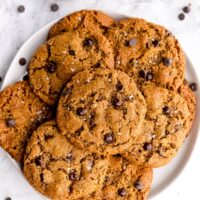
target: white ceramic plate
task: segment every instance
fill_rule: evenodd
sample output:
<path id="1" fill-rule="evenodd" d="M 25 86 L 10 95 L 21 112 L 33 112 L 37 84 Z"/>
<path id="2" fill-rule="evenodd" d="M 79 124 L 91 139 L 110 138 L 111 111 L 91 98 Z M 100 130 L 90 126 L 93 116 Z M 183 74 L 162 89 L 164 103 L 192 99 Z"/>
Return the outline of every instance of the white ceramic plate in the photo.
<path id="1" fill-rule="evenodd" d="M 164 167 L 156 169 L 154 169 L 154 178 L 152 187 L 149 199 L 153 200 L 155 196 L 166 189 L 181 173 L 189 160 L 193 150 L 195 144 L 197 139 L 199 128 L 199 123 L 195 120 L 192 130 L 192 132 L 187 140 L 181 149 L 178 154 L 171 163 Z M 58 19 L 45 26 L 37 32 L 31 37 L 25 43 L 20 49 L 13 60 L 7 72 L 3 81 L 1 89 L 3 89 L 9 85 L 18 81 L 22 79 L 23 75 L 26 74 L 27 66 L 20 66 L 18 62 L 21 57 L 25 58 L 29 61 L 31 57 L 37 48 L 46 40 L 48 32 L 50 28 Z M 196 82 L 199 86 L 199 82 L 195 73 L 194 67 L 188 57 L 187 59 L 186 77 L 188 81 Z M 125 16 L 118 14 L 108 13 L 116 19 L 124 18 L 129 16 Z M 200 110 L 199 112 L 200 104 L 197 100 L 197 110 L 196 119 L 200 118 Z M 20 165 L 10 157 L 13 162 L 19 171 L 21 172 Z M 197 99 L 199 99 L 199 92 L 197 95 Z"/>

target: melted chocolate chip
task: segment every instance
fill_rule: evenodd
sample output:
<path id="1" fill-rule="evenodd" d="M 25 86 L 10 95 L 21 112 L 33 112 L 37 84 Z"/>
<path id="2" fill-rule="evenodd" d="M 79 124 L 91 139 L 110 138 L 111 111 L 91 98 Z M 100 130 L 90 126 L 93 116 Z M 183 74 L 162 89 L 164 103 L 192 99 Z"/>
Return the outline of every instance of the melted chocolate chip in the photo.
<path id="1" fill-rule="evenodd" d="M 59 7 L 59 5 L 54 3 L 54 4 L 51 5 L 51 11 L 55 12 L 58 11 Z"/>
<path id="2" fill-rule="evenodd" d="M 68 153 L 66 157 L 67 160 L 70 161 L 74 160 L 74 158 L 72 154 L 73 153 Z"/>
<path id="3" fill-rule="evenodd" d="M 152 43 L 154 47 L 158 47 L 159 45 L 159 40 L 155 39 L 154 40 L 153 38 Z"/>
<path id="4" fill-rule="evenodd" d="M 145 149 L 143 150 L 150 151 L 152 150 L 152 145 L 149 143 L 144 143 L 143 148 Z"/>
<path id="5" fill-rule="evenodd" d="M 162 60 L 164 65 L 166 66 L 170 66 L 172 63 L 172 59 L 170 58 L 163 58 Z"/>
<path id="6" fill-rule="evenodd" d="M 186 6 L 184 7 L 183 8 L 183 12 L 188 13 L 191 11 L 191 7 L 187 6 Z"/>
<path id="7" fill-rule="evenodd" d="M 112 100 L 112 103 L 113 107 L 117 109 L 118 108 L 122 105 L 122 101 L 116 97 Z"/>
<path id="8" fill-rule="evenodd" d="M 123 86 L 119 80 L 118 83 L 116 85 L 116 90 L 118 91 L 122 91 L 123 90 Z"/>
<path id="9" fill-rule="evenodd" d="M 114 134 L 112 133 L 108 133 L 104 135 L 104 141 L 108 144 L 110 144 L 114 142 Z"/>
<path id="10" fill-rule="evenodd" d="M 197 84 L 193 82 L 193 84 L 192 82 L 189 86 L 192 91 L 197 91 L 198 87 Z"/>
<path id="11" fill-rule="evenodd" d="M 84 130 L 84 127 L 82 125 L 80 128 L 75 131 L 75 134 L 78 136 L 80 136 L 82 131 Z"/>
<path id="12" fill-rule="evenodd" d="M 138 190 L 142 190 L 144 187 L 143 183 L 139 181 L 137 181 L 134 183 L 134 187 Z"/>
<path id="13" fill-rule="evenodd" d="M 52 135 L 45 135 L 44 137 L 45 141 L 47 141 L 54 138 L 54 136 Z"/>
<path id="14" fill-rule="evenodd" d="M 75 56 L 75 52 L 76 51 L 72 50 L 67 51 L 69 52 L 69 55 L 71 55 Z"/>
<path id="15" fill-rule="evenodd" d="M 55 62 L 54 61 L 50 61 L 46 64 L 46 68 L 49 73 L 54 73 L 56 71 L 57 67 Z"/>
<path id="16" fill-rule="evenodd" d="M 43 157 L 39 156 L 37 158 L 36 156 L 34 163 L 35 161 L 36 166 L 41 166 L 42 164 L 42 158 Z"/>
<path id="17" fill-rule="evenodd" d="M 27 81 L 28 79 L 28 74 L 27 74 L 23 76 L 23 80 Z"/>
<path id="18" fill-rule="evenodd" d="M 94 68 L 98 68 L 102 65 L 98 62 L 92 66 Z"/>
<path id="19" fill-rule="evenodd" d="M 16 123 L 16 121 L 14 119 L 10 118 L 8 118 L 6 122 L 7 127 L 14 127 Z"/>
<path id="20" fill-rule="evenodd" d="M 170 112 L 171 112 L 169 107 L 168 106 L 164 106 L 166 107 L 163 107 L 163 113 L 166 114 L 170 114 Z"/>
<path id="21" fill-rule="evenodd" d="M 93 40 L 88 38 L 89 39 L 85 39 L 83 43 L 84 46 L 89 46 L 89 47 L 93 46 L 94 43 Z"/>
<path id="22" fill-rule="evenodd" d="M 40 181 L 43 182 L 44 180 L 44 176 L 42 172 L 40 175 Z"/>
<path id="23" fill-rule="evenodd" d="M 27 61 L 26 60 L 25 58 L 20 58 L 19 60 L 19 64 L 23 66 L 24 65 L 25 65 Z"/>
<path id="24" fill-rule="evenodd" d="M 125 188 L 119 188 L 118 191 L 118 195 L 122 197 L 126 196 L 127 192 Z"/>
<path id="25" fill-rule="evenodd" d="M 22 5 L 20 5 L 20 7 L 19 5 L 17 9 L 19 13 L 23 13 L 25 11 L 25 7 Z"/>
<path id="26" fill-rule="evenodd" d="M 185 14 L 184 13 L 180 13 L 178 16 L 179 20 L 184 20 L 185 18 Z"/>
<path id="27" fill-rule="evenodd" d="M 139 71 L 139 75 L 141 78 L 145 78 L 146 76 L 146 74 L 144 70 L 141 70 Z"/>
<path id="28" fill-rule="evenodd" d="M 153 79 L 153 74 L 151 72 L 147 72 L 146 77 L 147 82 L 148 81 Z"/>
<path id="29" fill-rule="evenodd" d="M 63 96 L 64 94 L 64 96 L 69 94 L 71 92 L 71 88 L 67 88 L 69 87 L 65 88 L 65 89 L 62 94 Z"/>
<path id="30" fill-rule="evenodd" d="M 77 109 L 76 113 L 81 116 L 85 115 L 87 112 L 88 111 L 84 108 L 82 107 L 81 107 L 77 108 Z"/>
<path id="31" fill-rule="evenodd" d="M 69 180 L 74 181 L 76 181 L 78 178 L 76 172 L 76 170 L 71 170 L 68 176 L 69 178 Z"/>

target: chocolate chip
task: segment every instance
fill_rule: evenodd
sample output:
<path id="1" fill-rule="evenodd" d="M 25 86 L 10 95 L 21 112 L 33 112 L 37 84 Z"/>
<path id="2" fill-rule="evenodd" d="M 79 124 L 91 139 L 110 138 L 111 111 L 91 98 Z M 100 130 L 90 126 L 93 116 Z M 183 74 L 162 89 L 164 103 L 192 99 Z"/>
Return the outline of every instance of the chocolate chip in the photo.
<path id="1" fill-rule="evenodd" d="M 54 61 L 50 61 L 46 64 L 46 68 L 49 73 L 54 73 L 56 71 L 57 67 L 55 62 Z"/>
<path id="2" fill-rule="evenodd" d="M 148 81 L 153 79 L 153 74 L 150 72 L 148 72 L 146 76 L 146 80 Z"/>
<path id="3" fill-rule="evenodd" d="M 28 74 L 27 74 L 23 76 L 23 80 L 25 81 L 28 80 Z"/>
<path id="4" fill-rule="evenodd" d="M 54 138 L 54 136 L 52 135 L 45 135 L 44 137 L 45 141 L 47 141 Z"/>
<path id="5" fill-rule="evenodd" d="M 67 95 L 71 92 L 71 88 L 67 87 L 67 89 L 66 87 L 62 94 L 63 95 Z"/>
<path id="6" fill-rule="evenodd" d="M 183 8 L 183 12 L 188 13 L 191 11 L 191 7 L 187 6 L 186 6 L 184 7 Z"/>
<path id="7" fill-rule="evenodd" d="M 170 58 L 163 58 L 162 60 L 165 66 L 170 66 L 172 63 L 172 59 Z"/>
<path id="8" fill-rule="evenodd" d="M 146 74 L 144 70 L 141 70 L 139 71 L 139 75 L 141 78 L 145 78 L 146 76 Z"/>
<path id="9" fill-rule="evenodd" d="M 9 197 L 6 197 L 5 200 L 13 200 Z"/>
<path id="10" fill-rule="evenodd" d="M 2 77 L 0 75 L 0 83 L 2 81 Z"/>
<path id="11" fill-rule="evenodd" d="M 35 161 L 36 166 L 41 166 L 42 162 L 42 158 L 43 157 L 39 156 L 37 158 L 36 156 L 34 163 Z"/>
<path id="12" fill-rule="evenodd" d="M 19 64 L 23 66 L 24 65 L 25 65 L 27 61 L 26 60 L 25 58 L 20 58 L 19 60 Z"/>
<path id="13" fill-rule="evenodd" d="M 83 43 L 84 46 L 89 46 L 89 47 L 93 46 L 94 43 L 93 40 L 88 38 L 89 39 L 85 39 Z"/>
<path id="14" fill-rule="evenodd" d="M 44 180 L 44 176 L 42 172 L 40 175 L 40 181 L 43 182 Z"/>
<path id="15" fill-rule="evenodd" d="M 114 134 L 112 133 L 108 133 L 104 135 L 104 141 L 108 144 L 110 144 L 114 142 Z"/>
<path id="16" fill-rule="evenodd" d="M 16 123 L 16 121 L 14 119 L 10 118 L 8 118 L 6 122 L 7 127 L 14 127 Z"/>
<path id="17" fill-rule="evenodd" d="M 70 161 L 74 160 L 74 158 L 72 154 L 73 153 L 68 153 L 66 157 L 66 159 Z"/>
<path id="18" fill-rule="evenodd" d="M 78 178 L 76 172 L 76 170 L 71 170 L 68 176 L 69 178 L 69 180 L 74 181 L 76 181 Z"/>
<path id="19" fill-rule="evenodd" d="M 81 107 L 77 108 L 77 109 L 76 113 L 81 116 L 85 115 L 87 112 L 88 111 L 84 108 L 82 107 Z"/>
<path id="20" fill-rule="evenodd" d="M 134 46 L 137 42 L 136 39 L 132 39 L 128 41 L 128 45 L 130 46 Z"/>
<path id="21" fill-rule="evenodd" d="M 155 47 L 159 46 L 159 40 L 155 39 L 153 39 L 152 42 L 153 46 Z"/>
<path id="22" fill-rule="evenodd" d="M 117 108 L 116 109 L 120 107 L 122 105 L 122 101 L 116 97 L 116 98 L 113 99 L 112 102 L 113 107 Z"/>
<path id="23" fill-rule="evenodd" d="M 143 150 L 150 151 L 152 150 L 152 145 L 149 143 L 144 143 L 143 148 L 145 149 Z"/>
<path id="24" fill-rule="evenodd" d="M 134 183 L 134 187 L 138 190 L 142 190 L 144 187 L 143 183 L 139 181 L 137 181 Z"/>
<path id="25" fill-rule="evenodd" d="M 119 80 L 118 83 L 116 85 L 116 90 L 118 91 L 122 91 L 123 90 L 123 86 Z"/>
<path id="26" fill-rule="evenodd" d="M 72 50 L 67 51 L 69 52 L 69 55 L 71 55 L 75 56 L 75 52 L 76 51 Z"/>
<path id="27" fill-rule="evenodd" d="M 197 84 L 193 82 L 193 84 L 192 82 L 189 86 L 192 91 L 197 91 L 198 87 Z"/>
<path id="28" fill-rule="evenodd" d="M 98 68 L 102 65 L 98 62 L 92 66 L 94 68 Z"/>
<path id="29" fill-rule="evenodd" d="M 19 13 L 23 13 L 25 11 L 25 7 L 22 5 L 20 5 L 20 7 L 19 5 L 17 9 Z"/>
<path id="30" fill-rule="evenodd" d="M 166 107 L 163 107 L 163 113 L 166 114 L 170 114 L 170 112 L 171 112 L 169 107 L 168 106 L 164 106 Z"/>
<path id="31" fill-rule="evenodd" d="M 118 195 L 122 197 L 126 196 L 127 192 L 125 188 L 119 188 L 118 191 Z"/>
<path id="32" fill-rule="evenodd" d="M 184 20 L 185 18 L 185 17 L 184 13 L 180 13 L 178 16 L 179 20 Z"/>
<path id="33" fill-rule="evenodd" d="M 59 5 L 54 3 L 54 4 L 51 5 L 51 11 L 55 12 L 58 11 L 59 7 Z"/>

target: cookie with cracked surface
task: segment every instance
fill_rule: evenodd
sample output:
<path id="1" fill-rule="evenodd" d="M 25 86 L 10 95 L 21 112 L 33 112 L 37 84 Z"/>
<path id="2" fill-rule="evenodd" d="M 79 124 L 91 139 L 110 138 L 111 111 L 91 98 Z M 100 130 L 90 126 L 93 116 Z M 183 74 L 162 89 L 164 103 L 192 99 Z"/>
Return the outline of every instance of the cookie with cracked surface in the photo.
<path id="1" fill-rule="evenodd" d="M 97 32 L 92 32 L 85 29 L 79 29 L 77 30 L 68 32 L 57 36 L 51 39 L 44 44 L 40 46 L 36 53 L 32 59 L 29 65 L 29 82 L 35 93 L 45 102 L 50 105 L 56 105 L 61 90 L 74 74 L 84 69 L 89 68 L 113 68 L 114 63 L 112 51 L 109 43 L 105 37 Z"/>
<path id="2" fill-rule="evenodd" d="M 139 86 L 146 82 L 150 82 L 156 84 L 154 85 L 159 86 L 174 90 L 176 91 L 182 83 L 184 78 L 185 66 L 185 59 L 184 54 L 181 48 L 179 43 L 173 35 L 167 30 L 164 27 L 148 22 L 145 20 L 137 18 L 132 18 L 119 21 L 117 25 L 112 27 L 108 32 L 108 38 L 112 44 L 114 50 L 115 56 L 115 60 L 116 68 L 126 72 L 136 81 Z"/>
<path id="3" fill-rule="evenodd" d="M 98 157 L 96 154 L 92 154 L 77 148 L 68 142 L 59 132 L 56 125 L 55 121 L 49 121 L 40 126 L 33 134 L 27 146 L 24 159 L 24 164 L 23 171 L 25 175 L 28 180 L 38 191 L 52 199 L 57 199 L 61 200 L 68 199 L 77 199 L 81 198 L 86 197 L 95 191 L 101 189 L 105 174 L 107 169 L 108 164 L 108 160 L 102 157 Z"/>
<path id="4" fill-rule="evenodd" d="M 30 87 L 27 81 L 22 81 L 8 87 L 1 92 L 0 95 L 0 146 L 4 148 L 15 160 L 20 161 L 23 157 L 24 152 L 26 143 L 35 128 L 40 124 L 51 117 L 51 109 L 44 103 L 32 92 Z"/>
<path id="5" fill-rule="evenodd" d="M 115 70 L 103 70 L 97 69 L 95 70 L 86 70 L 75 75 L 72 79 L 66 86 L 60 98 L 57 111 L 57 120 L 58 126 L 62 133 L 64 135 L 74 144 L 78 147 L 92 152 L 110 155 L 122 152 L 127 148 L 131 146 L 133 141 L 138 134 L 146 113 L 146 103 L 141 93 L 132 79 L 123 72 Z"/>
<path id="6" fill-rule="evenodd" d="M 186 101 L 188 105 L 188 107 L 190 114 L 188 119 L 189 123 L 189 124 L 187 132 L 187 136 L 189 135 L 194 121 L 196 110 L 196 100 L 195 96 L 193 92 L 190 88 L 187 82 L 188 81 L 184 81 L 184 84 L 181 85 L 178 91 L 179 91 L 179 93 Z"/>
<path id="7" fill-rule="evenodd" d="M 128 200 L 132 199 L 133 200 L 143 200 L 147 199 L 147 197 L 150 191 L 153 175 L 153 170 L 150 168 L 137 167 L 136 165 L 130 164 L 127 160 L 122 158 L 118 156 L 114 156 L 109 159 L 110 160 L 104 181 L 102 190 L 95 193 L 90 199 L 103 200 L 118 200 L 123 199 Z"/>
<path id="8" fill-rule="evenodd" d="M 141 89 L 146 101 L 147 105 L 147 113 L 143 125 L 141 129 L 140 136 L 135 140 L 135 144 L 130 148 L 127 151 L 124 155 L 127 159 L 131 160 L 134 164 L 141 165 L 151 167 L 160 167 L 170 162 L 174 156 L 175 156 L 182 145 L 185 139 L 187 132 L 190 123 L 188 119 L 190 114 L 187 103 L 184 98 L 177 93 L 167 89 L 151 86 L 143 86 Z"/>
<path id="9" fill-rule="evenodd" d="M 60 20 L 54 25 L 51 28 L 49 32 L 48 38 L 51 38 L 63 33 L 63 32 L 67 32 L 73 30 L 75 30 L 79 28 L 85 28 L 101 32 L 104 34 L 107 30 L 109 28 L 114 24 L 114 20 L 111 17 L 100 11 L 90 10 L 83 10 L 76 12 L 69 15 L 65 17 Z"/>

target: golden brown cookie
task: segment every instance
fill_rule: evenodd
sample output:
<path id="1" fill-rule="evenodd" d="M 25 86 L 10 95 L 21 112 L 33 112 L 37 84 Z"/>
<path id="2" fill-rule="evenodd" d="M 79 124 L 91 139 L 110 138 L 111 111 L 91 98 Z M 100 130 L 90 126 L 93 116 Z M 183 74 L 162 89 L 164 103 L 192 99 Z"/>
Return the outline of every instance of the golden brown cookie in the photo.
<path id="1" fill-rule="evenodd" d="M 117 25 L 113 26 L 108 32 L 108 36 L 109 40 L 112 44 L 114 50 L 115 56 L 115 62 L 116 68 L 126 72 L 136 81 L 139 86 L 147 82 L 153 83 L 157 86 L 161 86 L 173 90 L 177 90 L 182 83 L 184 78 L 185 66 L 185 59 L 184 54 L 178 42 L 174 36 L 167 30 L 164 27 L 148 22 L 145 20 L 137 18 L 132 18 L 119 21 Z"/>
<path id="2" fill-rule="evenodd" d="M 27 81 L 22 81 L 5 88 L 0 94 L 0 146 L 4 148 L 13 158 L 19 161 L 23 158 L 23 154 L 25 149 L 25 146 L 27 141 L 31 135 L 33 130 L 40 124 L 51 117 L 51 111 L 49 107 L 44 103 L 32 92 L 30 87 Z"/>
<path id="3" fill-rule="evenodd" d="M 107 30 L 109 28 L 114 24 L 114 20 L 111 17 L 100 11 L 90 10 L 82 10 L 77 12 L 76 12 L 69 15 L 65 17 L 60 20 L 54 25 L 51 28 L 49 32 L 48 38 L 51 38 L 63 33 L 63 32 L 67 32 L 73 30 L 75 30 L 79 28 L 86 28 L 92 30 L 101 32 L 104 34 Z"/>
<path id="4" fill-rule="evenodd" d="M 50 105 L 54 105 L 56 104 L 62 88 L 65 86 L 66 82 L 70 80 L 72 76 L 78 72 L 88 68 L 113 68 L 113 56 L 111 48 L 109 43 L 105 37 L 97 32 L 91 32 L 85 29 L 79 29 L 74 31 L 73 31 L 62 34 L 55 37 L 46 42 L 45 44 L 41 45 L 31 60 L 29 67 L 29 81 L 31 86 L 36 94 L 45 102 Z"/>
<path id="5" fill-rule="evenodd" d="M 80 148 L 90 150 L 88 151 L 105 154 L 114 154 L 122 152 L 131 145 L 135 137 L 139 134 L 139 130 L 146 114 L 146 105 L 144 99 L 133 80 L 123 72 L 115 70 L 103 70 L 97 69 L 95 70 L 89 70 L 78 73 L 72 79 L 66 86 L 60 98 L 57 113 L 57 120 L 58 126 L 62 133 L 64 135 L 74 144 Z"/>
<path id="6" fill-rule="evenodd" d="M 188 119 L 189 123 L 189 124 L 187 132 L 187 136 L 189 135 L 194 121 L 196 110 L 196 100 L 195 96 L 193 92 L 190 88 L 187 82 L 185 82 L 185 83 L 181 85 L 179 89 L 179 93 L 186 101 L 188 105 L 188 107 L 190 114 Z"/>
<path id="7" fill-rule="evenodd" d="M 128 200 L 143 200 L 147 199 L 150 190 L 153 177 L 153 170 L 150 168 L 138 167 L 134 165 L 129 163 L 126 159 L 124 159 L 118 155 L 116 156 L 112 156 L 109 163 L 108 168 L 104 182 L 102 190 L 99 191 L 93 194 L 94 195 L 89 198 L 91 200 L 93 199 L 98 200 L 119 200 L 123 199 Z"/>
<path id="8" fill-rule="evenodd" d="M 140 131 L 140 136 L 135 140 L 135 144 L 129 149 L 127 151 L 124 155 L 127 159 L 131 160 L 135 164 L 144 166 L 153 167 L 160 167 L 170 162 L 177 153 L 184 141 L 189 127 L 190 127 L 190 122 L 188 119 L 190 115 L 188 105 L 184 98 L 177 93 L 166 89 L 152 86 L 143 86 L 141 89 L 146 101 L 147 105 L 147 112 L 145 120 L 142 127 Z"/>
<path id="9" fill-rule="evenodd" d="M 94 192 L 101 189 L 105 176 L 108 164 L 108 160 L 98 156 L 76 148 L 65 139 L 59 132 L 56 125 L 55 121 L 49 121 L 40 126 L 33 134 L 27 146 L 24 161 L 24 165 L 23 170 L 25 175 L 28 180 L 35 188 L 37 190 L 46 196 L 52 199 L 63 200 L 70 199 L 74 200 L 85 197 L 86 198 Z"/>

